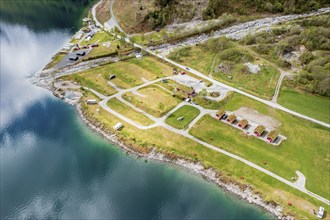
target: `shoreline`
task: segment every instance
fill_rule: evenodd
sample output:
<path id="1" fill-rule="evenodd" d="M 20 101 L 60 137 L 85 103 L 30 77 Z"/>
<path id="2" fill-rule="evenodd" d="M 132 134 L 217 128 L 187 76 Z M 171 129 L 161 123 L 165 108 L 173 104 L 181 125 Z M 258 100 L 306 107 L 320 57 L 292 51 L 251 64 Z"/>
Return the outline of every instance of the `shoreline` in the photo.
<path id="1" fill-rule="evenodd" d="M 269 213 L 273 216 L 279 219 L 286 219 L 290 220 L 295 218 L 292 216 L 283 214 L 283 206 L 279 205 L 274 202 L 268 202 L 264 201 L 260 195 L 253 192 L 253 188 L 249 186 L 243 186 L 237 182 L 231 181 L 228 184 L 221 179 L 221 175 L 212 168 L 205 168 L 200 162 L 196 163 L 182 158 L 177 159 L 173 159 L 169 158 L 163 153 L 159 152 L 155 147 L 148 153 L 142 153 L 128 147 L 123 142 L 118 139 L 115 133 L 109 133 L 103 130 L 97 126 L 83 114 L 80 102 L 74 104 L 66 102 L 71 105 L 73 105 L 78 116 L 81 121 L 90 129 L 94 132 L 101 136 L 108 141 L 128 153 L 133 154 L 139 157 L 156 161 L 176 166 L 182 169 L 182 168 L 196 175 L 200 175 L 205 180 L 214 184 L 218 187 L 236 197 L 239 199 L 254 205 L 260 208 Z"/>
<path id="2" fill-rule="evenodd" d="M 204 180 L 208 181 L 239 199 L 254 205 L 262 209 L 278 219 L 294 219 L 294 216 L 283 214 L 283 206 L 271 201 L 265 202 L 261 195 L 253 192 L 253 188 L 249 186 L 240 184 L 234 180 L 226 181 L 214 168 L 205 168 L 203 164 L 199 162 L 197 163 L 187 159 L 182 159 L 180 155 L 175 155 L 179 158 L 170 158 L 165 154 L 154 148 L 148 153 L 142 153 L 131 148 L 124 144 L 125 140 L 120 140 L 115 133 L 113 133 L 103 130 L 92 122 L 82 111 L 80 98 L 73 100 L 64 98 L 63 101 L 70 105 L 74 106 L 79 118 L 91 131 L 96 133 L 106 140 L 120 148 L 126 152 L 138 156 L 138 158 L 144 158 L 176 166 L 194 174 L 200 175 Z M 55 97 L 54 93 L 55 87 L 52 86 L 53 79 L 43 76 L 39 74 L 34 75 L 31 79 L 31 82 L 39 87 L 45 88 L 52 92 Z"/>

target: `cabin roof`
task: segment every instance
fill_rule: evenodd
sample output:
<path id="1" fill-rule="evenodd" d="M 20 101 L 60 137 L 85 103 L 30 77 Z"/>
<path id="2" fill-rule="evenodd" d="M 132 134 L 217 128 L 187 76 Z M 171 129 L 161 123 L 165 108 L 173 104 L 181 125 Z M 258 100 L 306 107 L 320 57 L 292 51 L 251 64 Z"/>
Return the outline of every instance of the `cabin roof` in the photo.
<path id="1" fill-rule="evenodd" d="M 262 125 L 260 125 L 256 127 L 254 131 L 254 132 L 258 132 L 260 134 L 264 132 L 266 128 Z"/>
<path id="2" fill-rule="evenodd" d="M 239 121 L 241 122 L 237 123 L 243 127 L 247 126 L 249 124 L 248 120 L 244 119 L 243 119 Z"/>
<path id="3" fill-rule="evenodd" d="M 220 110 L 215 114 L 219 114 L 217 115 L 222 116 L 227 113 L 222 109 Z"/>
<path id="4" fill-rule="evenodd" d="M 267 136 L 267 138 L 269 138 L 273 140 L 274 140 L 278 137 L 279 133 L 278 131 L 274 130 L 270 132 L 269 133 Z"/>
<path id="5" fill-rule="evenodd" d="M 233 121 L 238 117 L 236 115 L 232 114 L 228 116 L 227 120 Z"/>

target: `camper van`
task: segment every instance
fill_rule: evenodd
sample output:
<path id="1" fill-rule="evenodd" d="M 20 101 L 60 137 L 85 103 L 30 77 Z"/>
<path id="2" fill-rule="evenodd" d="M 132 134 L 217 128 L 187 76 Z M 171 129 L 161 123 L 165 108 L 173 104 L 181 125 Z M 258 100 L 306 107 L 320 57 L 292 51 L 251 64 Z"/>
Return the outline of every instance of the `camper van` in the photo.
<path id="1" fill-rule="evenodd" d="M 318 214 L 317 212 L 317 217 L 320 219 L 322 219 L 324 214 L 324 208 L 323 207 L 319 207 Z"/>

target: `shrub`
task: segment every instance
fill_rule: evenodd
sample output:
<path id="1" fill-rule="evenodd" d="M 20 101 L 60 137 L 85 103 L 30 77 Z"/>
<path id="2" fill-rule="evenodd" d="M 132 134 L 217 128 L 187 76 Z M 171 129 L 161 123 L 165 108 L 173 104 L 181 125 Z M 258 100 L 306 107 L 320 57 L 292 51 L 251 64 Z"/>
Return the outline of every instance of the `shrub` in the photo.
<path id="1" fill-rule="evenodd" d="M 236 63 L 243 62 L 250 62 L 254 60 L 253 56 L 247 52 L 239 50 L 240 49 L 234 48 L 230 48 L 220 53 L 220 59 L 228 61 L 231 61 Z"/>
<path id="2" fill-rule="evenodd" d="M 305 65 L 312 61 L 314 58 L 313 54 L 312 53 L 307 51 L 308 52 L 305 52 L 302 54 L 301 55 L 299 58 L 302 64 L 306 64 Z"/>

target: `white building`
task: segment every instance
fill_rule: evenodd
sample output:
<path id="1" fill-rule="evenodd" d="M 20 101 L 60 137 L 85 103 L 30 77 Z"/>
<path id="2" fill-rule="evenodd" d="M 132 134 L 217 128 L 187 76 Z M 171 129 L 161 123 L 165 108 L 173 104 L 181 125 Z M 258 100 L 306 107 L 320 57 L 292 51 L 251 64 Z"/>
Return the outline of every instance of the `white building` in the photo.
<path id="1" fill-rule="evenodd" d="M 123 128 L 123 124 L 119 122 L 114 126 L 115 131 L 116 130 L 119 130 Z"/>
<path id="2" fill-rule="evenodd" d="M 88 99 L 87 102 L 87 104 L 97 104 L 97 100 L 93 99 Z"/>

